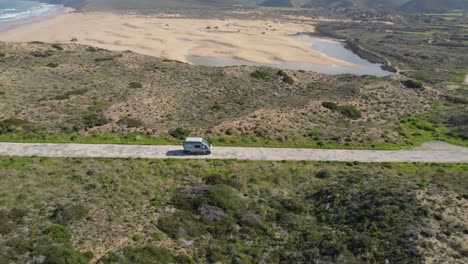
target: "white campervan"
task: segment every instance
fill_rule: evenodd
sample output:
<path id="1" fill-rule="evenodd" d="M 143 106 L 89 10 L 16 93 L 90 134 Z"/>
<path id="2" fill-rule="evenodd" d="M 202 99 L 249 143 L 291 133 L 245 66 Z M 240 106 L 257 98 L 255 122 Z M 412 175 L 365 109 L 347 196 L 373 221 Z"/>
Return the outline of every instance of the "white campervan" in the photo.
<path id="1" fill-rule="evenodd" d="M 192 137 L 187 137 L 184 141 L 183 145 L 184 149 L 184 151 L 188 154 L 205 154 L 210 155 L 213 150 L 213 146 L 207 142 L 207 141 L 202 138 Z"/>

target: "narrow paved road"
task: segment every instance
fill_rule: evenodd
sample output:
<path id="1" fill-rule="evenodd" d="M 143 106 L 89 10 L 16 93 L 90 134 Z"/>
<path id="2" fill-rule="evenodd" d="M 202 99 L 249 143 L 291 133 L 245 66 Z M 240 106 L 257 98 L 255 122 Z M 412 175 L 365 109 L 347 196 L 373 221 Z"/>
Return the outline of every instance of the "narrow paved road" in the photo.
<path id="1" fill-rule="evenodd" d="M 58 157 L 101 157 L 124 158 L 155 158 L 159 159 L 170 158 L 195 159 L 232 159 L 255 160 L 299 160 L 322 161 L 347 161 L 370 162 L 398 162 L 451 163 L 468 163 L 468 148 L 455 146 L 441 142 L 430 142 L 411 150 L 386 151 L 378 150 L 341 150 L 309 149 L 267 148 L 225 147 L 216 147 L 213 155 L 184 155 L 181 146 L 133 145 L 87 144 L 58 144 L 36 143 L 0 143 L 0 156 L 35 156 Z"/>

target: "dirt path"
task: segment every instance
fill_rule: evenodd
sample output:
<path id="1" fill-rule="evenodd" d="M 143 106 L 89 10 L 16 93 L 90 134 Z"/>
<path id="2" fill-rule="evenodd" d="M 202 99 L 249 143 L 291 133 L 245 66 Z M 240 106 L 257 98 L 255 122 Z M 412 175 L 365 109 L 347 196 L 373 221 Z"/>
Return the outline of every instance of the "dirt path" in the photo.
<path id="1" fill-rule="evenodd" d="M 36 143 L 0 143 L 0 156 L 36 156 L 59 157 L 101 157 L 124 158 L 150 158 L 163 159 L 168 158 L 191 159 L 231 159 L 254 160 L 299 160 L 322 161 L 347 161 L 370 162 L 398 162 L 451 163 L 468 163 L 468 148 L 459 147 L 441 142 L 428 142 L 417 148 L 410 150 L 385 151 L 381 150 L 343 150 L 268 148 L 226 147 L 216 147 L 213 155 L 184 155 L 181 146 L 167 146 L 92 144 L 58 144 Z"/>

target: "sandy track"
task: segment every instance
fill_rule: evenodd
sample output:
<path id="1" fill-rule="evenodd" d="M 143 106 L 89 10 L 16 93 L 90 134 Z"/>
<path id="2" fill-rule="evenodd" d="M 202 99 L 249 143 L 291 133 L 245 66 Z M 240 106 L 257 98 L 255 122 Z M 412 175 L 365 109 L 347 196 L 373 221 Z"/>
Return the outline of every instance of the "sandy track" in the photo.
<path id="1" fill-rule="evenodd" d="M 212 155 L 185 155 L 180 146 L 117 145 L 105 144 L 58 144 L 36 143 L 0 143 L 0 156 L 36 156 L 59 157 L 96 157 L 119 158 L 148 158 L 163 159 L 167 158 L 190 159 L 230 159 L 253 160 L 297 160 L 320 161 L 346 161 L 369 162 L 407 162 L 436 163 L 468 163 L 468 148 L 458 147 L 443 143 L 427 143 L 417 148 L 410 150 L 384 151 L 378 150 L 334 150 L 312 149 L 266 148 L 228 147 L 217 147 Z"/>

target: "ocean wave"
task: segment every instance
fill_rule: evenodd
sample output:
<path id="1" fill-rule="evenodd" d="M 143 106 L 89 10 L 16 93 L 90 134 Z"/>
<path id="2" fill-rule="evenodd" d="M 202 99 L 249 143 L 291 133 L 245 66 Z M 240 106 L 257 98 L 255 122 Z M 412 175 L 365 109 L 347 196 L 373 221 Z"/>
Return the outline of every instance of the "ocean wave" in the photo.
<path id="1" fill-rule="evenodd" d="M 5 22 L 12 22 L 14 21 L 31 19 L 43 16 L 57 11 L 59 7 L 54 5 L 46 4 L 40 4 L 39 6 L 33 7 L 29 10 L 24 11 L 15 13 L 10 12 L 8 13 L 0 13 L 0 23 Z M 2 10 L 6 10 L 8 9 L 4 9 Z"/>

